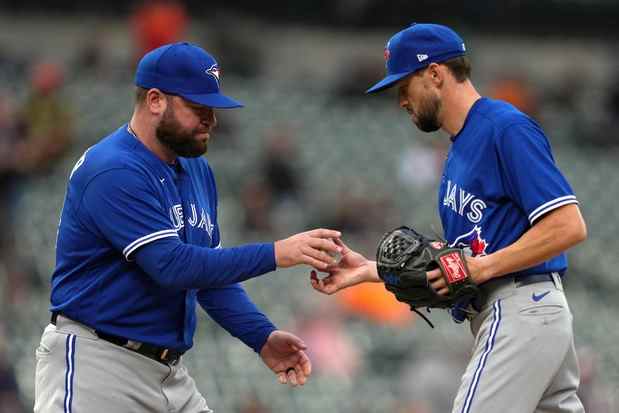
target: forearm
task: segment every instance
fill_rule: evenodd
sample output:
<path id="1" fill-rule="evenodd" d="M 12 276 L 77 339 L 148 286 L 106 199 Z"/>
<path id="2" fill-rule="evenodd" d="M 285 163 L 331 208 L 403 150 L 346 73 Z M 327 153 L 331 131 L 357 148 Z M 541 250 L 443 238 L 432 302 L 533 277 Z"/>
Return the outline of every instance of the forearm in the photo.
<path id="1" fill-rule="evenodd" d="M 376 261 L 368 261 L 365 266 L 365 270 L 363 274 L 362 273 L 362 278 L 361 282 L 382 282 L 382 279 L 380 278 L 378 273 Z"/>
<path id="2" fill-rule="evenodd" d="M 146 245 L 136 252 L 135 256 L 138 264 L 145 272 L 161 285 L 167 288 L 182 289 L 196 289 L 225 286 L 244 281 L 248 279 L 275 270 L 275 264 L 272 244 L 254 244 L 231 248 L 213 249 L 186 244 L 170 238 L 165 238 Z"/>
<path id="3" fill-rule="evenodd" d="M 209 316 L 233 336 L 239 339 L 258 354 L 271 333 L 278 328 L 257 308 L 245 291 L 240 285 L 236 284 L 221 288 L 201 290 L 198 295 L 198 301 Z"/>
<path id="4" fill-rule="evenodd" d="M 507 274 L 530 268 L 558 255 L 586 238 L 586 228 L 578 207 L 574 205 L 567 205 L 551 212 L 544 217 L 512 244 L 487 256 L 471 259 L 468 262 L 474 278 L 478 283 Z"/>

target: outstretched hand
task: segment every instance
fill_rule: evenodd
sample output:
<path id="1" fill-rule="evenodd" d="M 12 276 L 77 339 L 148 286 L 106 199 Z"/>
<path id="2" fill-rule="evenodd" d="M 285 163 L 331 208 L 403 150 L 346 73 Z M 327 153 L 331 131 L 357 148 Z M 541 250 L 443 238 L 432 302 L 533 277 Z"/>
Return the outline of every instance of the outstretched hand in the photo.
<path id="1" fill-rule="evenodd" d="M 330 295 L 342 289 L 356 285 L 365 282 L 379 282 L 381 281 L 378 275 L 375 262 L 352 250 L 340 239 L 336 239 L 335 242 L 341 249 L 341 260 L 336 264 L 329 266 L 324 270 L 328 275 L 323 278 L 319 278 L 318 273 L 312 269 L 310 276 L 311 284 L 314 289 L 324 294 Z"/>
<path id="2" fill-rule="evenodd" d="M 333 256 L 340 252 L 341 248 L 333 241 L 341 236 L 341 232 L 333 230 L 320 228 L 300 233 L 274 243 L 275 257 L 277 267 L 285 268 L 301 264 L 306 264 L 322 270 L 335 262 Z"/>
<path id="3" fill-rule="evenodd" d="M 277 330 L 272 332 L 259 353 L 265 365 L 275 372 L 281 384 L 288 384 L 293 387 L 300 385 L 304 385 L 311 373 L 311 362 L 305 352 L 306 346 L 300 338 L 290 333 L 283 331 Z"/>

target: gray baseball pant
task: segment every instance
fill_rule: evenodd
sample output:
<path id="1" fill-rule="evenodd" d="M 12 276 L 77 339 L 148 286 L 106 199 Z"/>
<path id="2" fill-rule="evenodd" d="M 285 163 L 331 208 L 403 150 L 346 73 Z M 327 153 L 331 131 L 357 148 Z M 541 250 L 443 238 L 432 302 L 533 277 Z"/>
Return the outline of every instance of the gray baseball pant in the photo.
<path id="1" fill-rule="evenodd" d="M 40 344 L 36 351 L 35 401 L 34 413 L 102 413 L 106 412 L 125 413 L 151 412 L 172 413 L 212 413 L 205 400 L 197 389 L 181 359 L 174 365 L 164 364 L 125 348 L 100 339 L 91 328 L 59 315 L 55 325 L 49 324 L 44 330 Z"/>
<path id="2" fill-rule="evenodd" d="M 498 279 L 481 288 L 485 295 L 479 312 L 469 322 L 475 340 L 472 357 L 463 375 L 452 413 L 584 413 L 584 409 L 576 393 L 579 385 L 579 371 L 573 338 L 572 317 L 558 274 L 553 273 L 552 280 L 519 286 L 513 279 Z"/>

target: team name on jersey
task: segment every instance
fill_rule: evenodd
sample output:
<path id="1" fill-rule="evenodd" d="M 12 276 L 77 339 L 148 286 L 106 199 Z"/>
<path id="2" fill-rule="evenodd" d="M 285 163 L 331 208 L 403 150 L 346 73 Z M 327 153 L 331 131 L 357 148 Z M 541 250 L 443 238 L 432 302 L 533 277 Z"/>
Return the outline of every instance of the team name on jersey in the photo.
<path id="1" fill-rule="evenodd" d="M 200 214 L 198 214 L 196 205 L 193 203 L 190 204 L 191 211 L 191 215 L 187 220 L 190 226 L 195 228 L 202 229 L 207 232 L 211 240 L 214 227 L 209 214 L 202 208 L 200 208 Z M 183 229 L 185 220 L 183 208 L 181 204 L 176 204 L 169 209 L 170 219 L 176 231 Z"/>
<path id="2" fill-rule="evenodd" d="M 479 223 L 483 217 L 483 211 L 487 206 L 485 202 L 472 194 L 459 187 L 456 183 L 452 183 L 451 180 L 448 180 L 445 195 L 442 202 L 444 207 L 445 206 L 449 208 L 461 216 L 466 217 L 471 223 Z"/>

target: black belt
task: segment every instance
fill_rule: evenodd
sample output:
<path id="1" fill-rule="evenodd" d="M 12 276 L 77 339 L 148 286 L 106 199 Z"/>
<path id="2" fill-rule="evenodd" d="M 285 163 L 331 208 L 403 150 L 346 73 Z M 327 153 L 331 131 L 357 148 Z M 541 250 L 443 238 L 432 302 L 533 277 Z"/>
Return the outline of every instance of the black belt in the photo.
<path id="1" fill-rule="evenodd" d="M 491 279 L 481 284 L 480 287 L 483 290 L 489 290 L 494 288 L 499 285 L 505 285 L 505 283 L 513 282 L 516 288 L 536 283 L 550 281 L 554 283 L 553 273 L 548 272 L 547 273 L 527 274 L 511 274 Z M 558 276 L 559 276 L 559 273 L 554 273 Z"/>
<path id="2" fill-rule="evenodd" d="M 551 282 L 555 283 L 555 279 L 553 275 L 554 274 L 558 277 L 560 277 L 559 273 L 554 273 L 546 272 L 548 273 L 526 274 L 520 274 L 516 273 L 494 278 L 486 282 L 479 285 L 482 294 L 470 303 L 475 311 L 480 312 L 483 305 L 486 301 L 493 290 L 498 286 L 504 286 L 513 283 L 516 288 L 536 283 L 551 281 Z M 470 319 L 470 315 L 466 318 Z"/>
<path id="3" fill-rule="evenodd" d="M 185 353 L 172 349 L 164 348 L 146 343 L 138 342 L 121 337 L 100 332 L 95 330 L 95 334 L 100 338 L 114 344 L 128 349 L 143 355 L 164 364 L 176 364 L 180 358 Z M 51 320 L 51 324 L 56 325 L 59 312 L 52 312 Z"/>
<path id="4" fill-rule="evenodd" d="M 518 287 L 527 285 L 541 282 L 550 281 L 554 282 L 554 279 L 552 273 L 542 273 L 538 274 L 533 274 L 517 275 L 513 276 L 514 282 Z"/>

